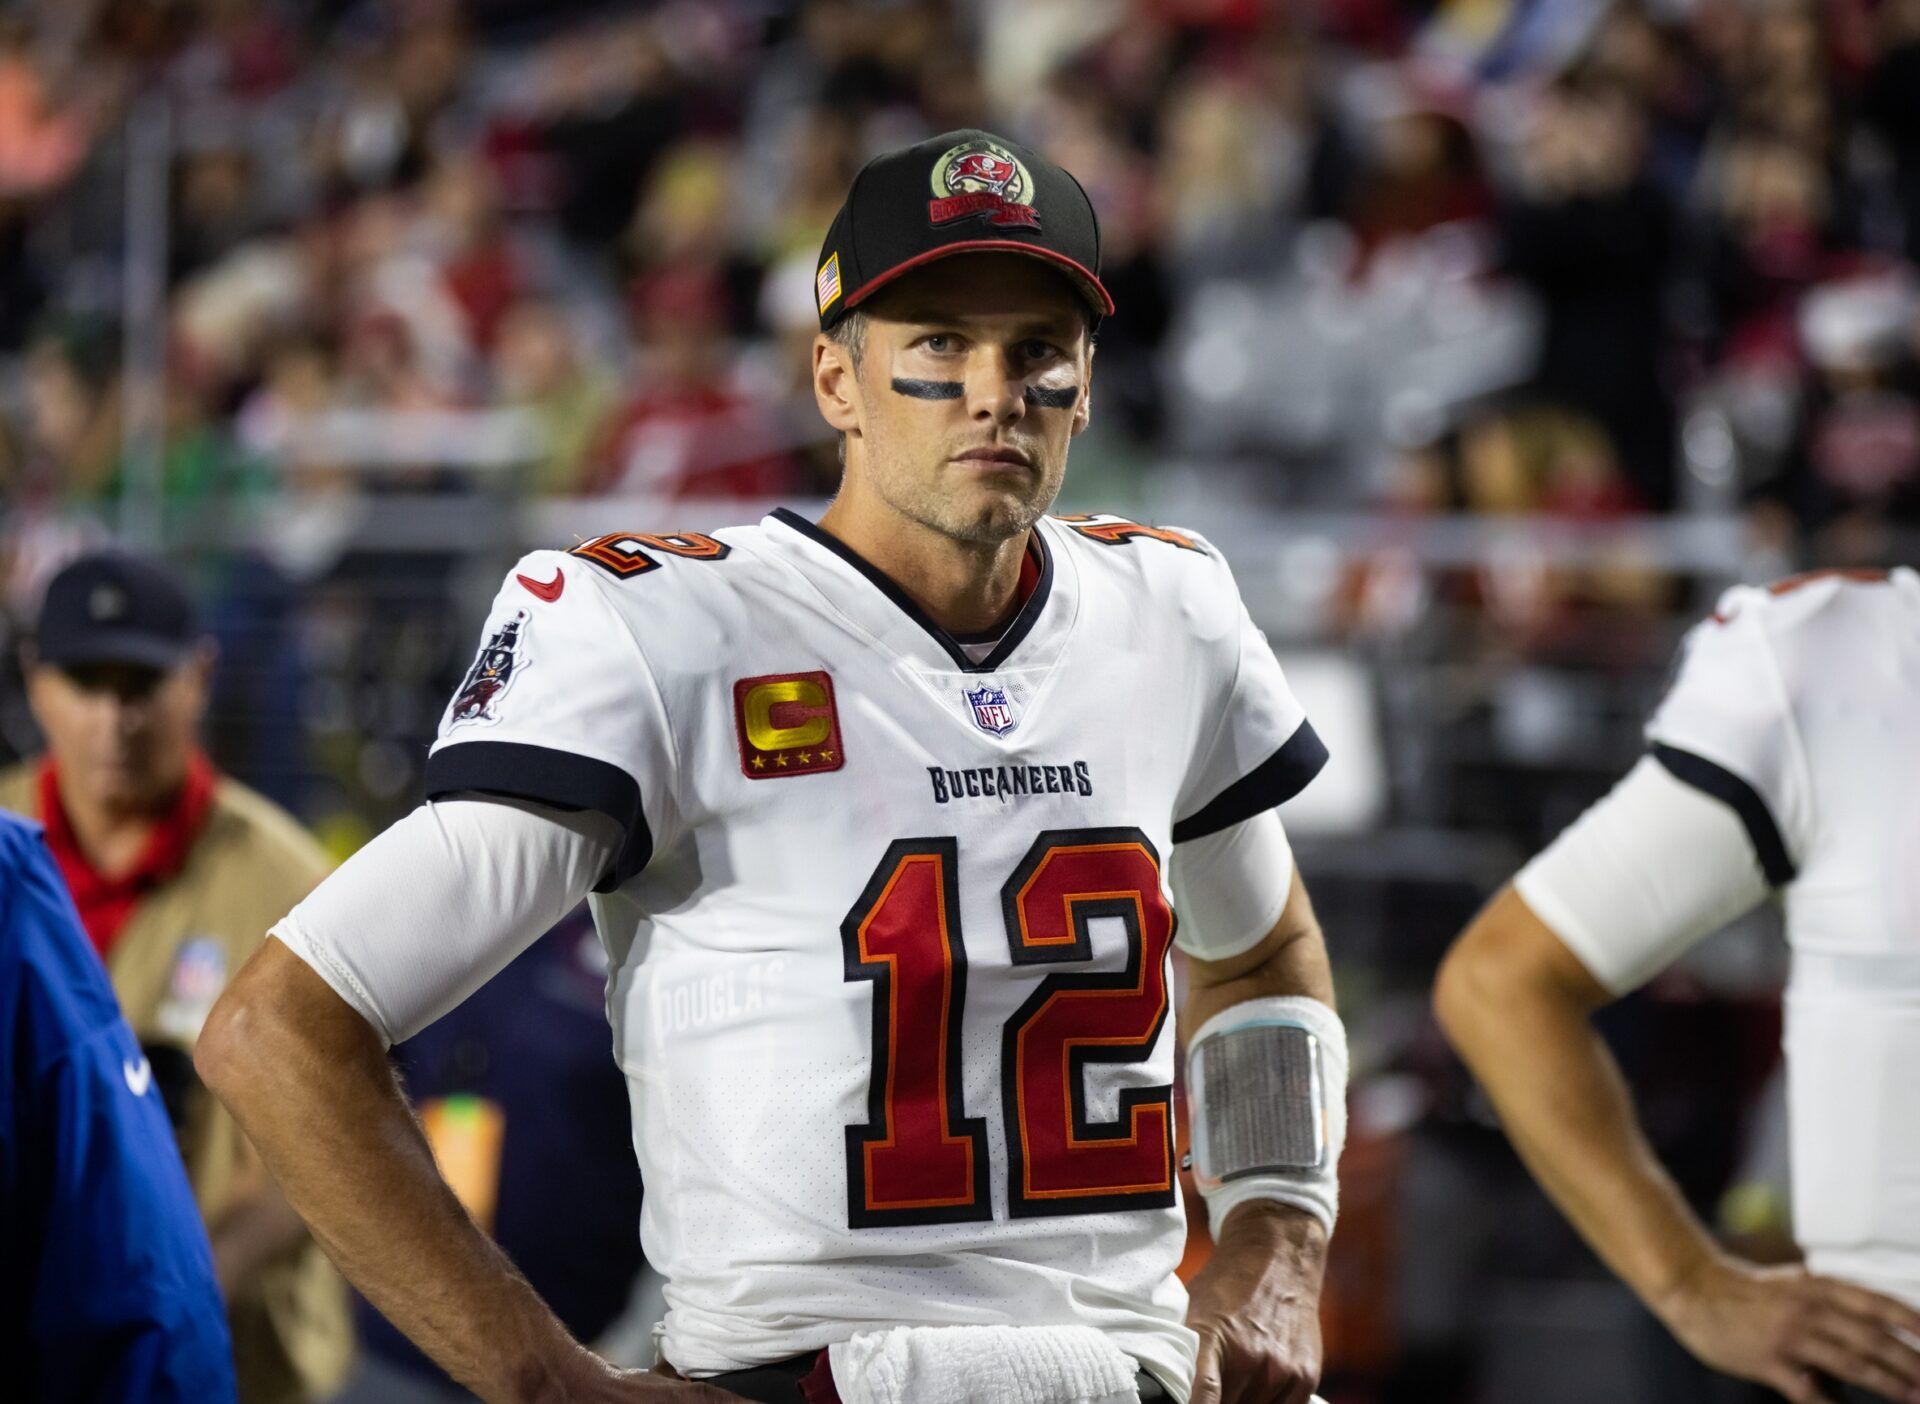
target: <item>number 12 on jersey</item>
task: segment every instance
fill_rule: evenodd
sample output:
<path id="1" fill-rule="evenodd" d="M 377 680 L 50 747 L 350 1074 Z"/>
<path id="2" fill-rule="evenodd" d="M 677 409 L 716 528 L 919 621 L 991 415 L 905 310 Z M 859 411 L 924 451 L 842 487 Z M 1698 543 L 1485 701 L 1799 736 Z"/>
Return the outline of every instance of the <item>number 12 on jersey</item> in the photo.
<path id="1" fill-rule="evenodd" d="M 1085 1106 L 1088 1064 L 1140 1061 L 1157 1041 L 1169 1007 L 1165 961 L 1175 925 L 1161 889 L 1158 853 L 1137 828 L 1053 830 L 1042 833 L 1000 890 L 1010 958 L 1015 967 L 1087 962 L 1092 956 L 1090 921 L 1118 917 L 1127 940 L 1126 968 L 1116 973 L 1056 972 L 1045 976 L 1001 1030 L 1001 1099 L 1008 1151 L 1008 1205 L 1013 1218 L 1164 1207 L 1174 1202 L 1171 1089 L 1166 1085 L 1122 1090 L 1116 1120 L 1094 1121 Z M 977 1221 L 992 1218 L 985 1121 L 965 1114 L 961 1070 L 967 959 L 960 931 L 957 842 L 951 838 L 896 840 L 841 926 L 847 980 L 873 982 L 873 1056 L 867 1122 L 846 1128 L 850 1225 L 855 1228 Z"/>

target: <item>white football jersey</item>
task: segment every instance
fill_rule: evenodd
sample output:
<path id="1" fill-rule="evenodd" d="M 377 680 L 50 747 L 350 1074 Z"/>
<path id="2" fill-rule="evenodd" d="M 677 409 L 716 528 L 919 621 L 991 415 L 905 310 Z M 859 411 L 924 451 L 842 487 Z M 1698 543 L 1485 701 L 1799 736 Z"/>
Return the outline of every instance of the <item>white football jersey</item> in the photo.
<path id="1" fill-rule="evenodd" d="M 1722 891 L 1760 893 L 1751 865 L 1780 893 L 1791 954 L 1785 1029 L 1795 1231 L 1812 1267 L 1920 1303 L 1920 887 L 1920 576 L 1905 568 L 1891 573 L 1832 573 L 1728 591 L 1714 616 L 1690 633 L 1675 681 L 1647 727 L 1653 760 L 1688 787 L 1717 799 L 1739 817 L 1750 850 L 1723 849 Z M 1609 866 L 1608 827 L 1588 816 L 1548 849 L 1516 881 L 1521 893 L 1609 987 L 1634 984 L 1701 931 L 1657 931 L 1646 920 L 1620 920 L 1618 909 L 1712 911 L 1712 875 L 1686 871 L 1712 844 L 1653 861 L 1675 866 L 1645 879 L 1591 876 Z"/>
<path id="2" fill-rule="evenodd" d="M 1176 1267 L 1186 1240 L 1172 1142 L 1173 1028 L 1168 950 L 1178 939 L 1165 868 L 1173 846 L 1263 813 L 1304 786 L 1326 757 L 1216 553 L 1197 537 L 1103 517 L 1044 520 L 1027 559 L 1032 594 L 991 651 L 947 636 L 885 577 L 810 522 L 781 511 L 759 525 L 706 536 L 615 535 L 522 560 L 497 596 L 480 657 L 448 711 L 427 768 L 430 795 L 486 791 L 610 813 L 625 826 L 625 846 L 592 901 L 610 959 L 608 1005 L 646 1187 L 643 1246 L 668 1281 L 663 1356 L 690 1375 L 786 1359 L 870 1328 L 903 1324 L 1056 1323 L 1098 1326 L 1184 1398 L 1195 1355 Z"/>

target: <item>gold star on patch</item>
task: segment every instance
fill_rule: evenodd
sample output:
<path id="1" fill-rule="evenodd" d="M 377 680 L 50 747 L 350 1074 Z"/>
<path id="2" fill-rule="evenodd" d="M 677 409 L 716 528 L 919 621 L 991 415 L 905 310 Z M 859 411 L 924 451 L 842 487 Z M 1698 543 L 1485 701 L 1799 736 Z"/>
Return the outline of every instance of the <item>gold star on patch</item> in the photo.
<path id="1" fill-rule="evenodd" d="M 834 753 L 830 750 L 823 750 L 819 752 L 820 759 L 824 763 L 830 763 L 834 757 Z"/>
<path id="2" fill-rule="evenodd" d="M 776 756 L 776 764 L 783 769 L 787 766 L 788 762 L 785 756 Z"/>
<path id="3" fill-rule="evenodd" d="M 812 759 L 812 753 L 805 751 L 799 753 L 797 760 L 802 764 L 809 764 Z"/>
<path id="4" fill-rule="evenodd" d="M 763 757 L 755 756 L 751 762 L 756 770 L 762 770 L 765 766 L 765 761 Z"/>

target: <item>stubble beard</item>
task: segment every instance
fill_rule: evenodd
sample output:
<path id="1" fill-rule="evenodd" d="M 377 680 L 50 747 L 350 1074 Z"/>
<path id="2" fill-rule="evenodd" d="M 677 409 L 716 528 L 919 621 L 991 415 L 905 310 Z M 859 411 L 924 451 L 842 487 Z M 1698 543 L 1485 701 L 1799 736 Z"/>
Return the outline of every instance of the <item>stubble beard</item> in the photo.
<path id="1" fill-rule="evenodd" d="M 1063 471 L 1042 474 L 1025 493 L 1001 491 L 967 502 L 925 480 L 902 481 L 901 475 L 878 474 L 878 492 L 890 507 L 905 517 L 953 541 L 972 546 L 995 547 L 1029 532 L 1050 507 L 1060 488 Z"/>

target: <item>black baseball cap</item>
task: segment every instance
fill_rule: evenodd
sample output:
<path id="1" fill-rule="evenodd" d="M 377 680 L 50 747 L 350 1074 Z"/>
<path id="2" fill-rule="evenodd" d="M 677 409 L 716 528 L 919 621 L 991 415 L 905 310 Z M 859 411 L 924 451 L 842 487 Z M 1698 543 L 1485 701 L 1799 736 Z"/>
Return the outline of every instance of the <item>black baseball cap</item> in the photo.
<path id="1" fill-rule="evenodd" d="M 190 657 L 200 639 L 191 603 L 182 586 L 166 571 L 143 558 L 119 552 L 100 552 L 79 557 L 57 573 L 47 587 L 35 636 L 35 653 L 40 661 L 60 666 L 95 664 L 128 664 L 169 671 Z"/>
<path id="2" fill-rule="evenodd" d="M 954 254 L 979 251 L 1021 253 L 1047 262 L 1069 277 L 1088 304 L 1095 322 L 1114 311 L 1113 301 L 1099 280 L 1100 242 L 1096 215 L 1084 190 L 1071 174 L 1033 150 L 985 131 L 962 128 L 874 158 L 860 170 L 830 228 L 818 259 L 815 290 L 821 330 L 828 330 L 880 288 L 917 267 Z"/>

